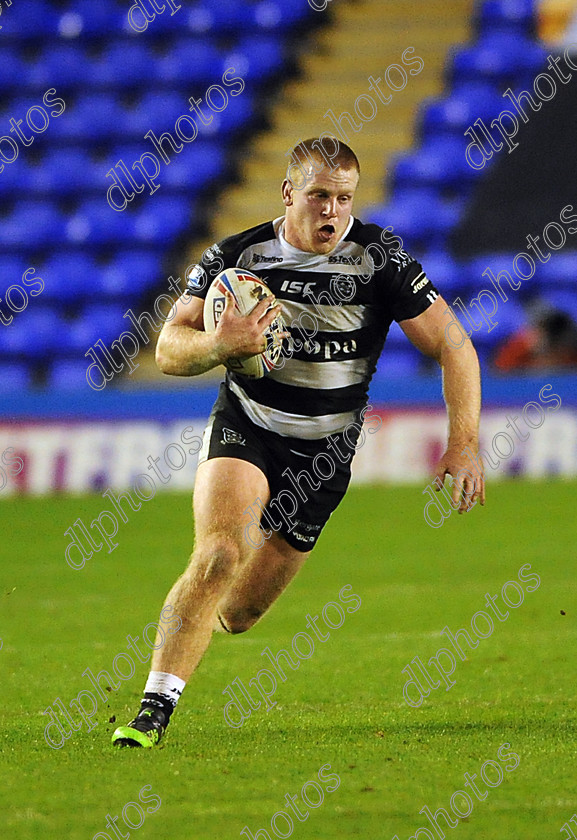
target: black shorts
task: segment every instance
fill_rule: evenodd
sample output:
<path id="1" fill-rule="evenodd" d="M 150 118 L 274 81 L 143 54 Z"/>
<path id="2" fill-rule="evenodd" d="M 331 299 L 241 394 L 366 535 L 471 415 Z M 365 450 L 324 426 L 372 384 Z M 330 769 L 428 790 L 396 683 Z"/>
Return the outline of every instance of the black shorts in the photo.
<path id="1" fill-rule="evenodd" d="M 244 412 L 237 397 L 222 384 L 204 433 L 202 448 L 199 455 L 199 463 L 217 457 L 232 457 L 254 464 L 264 473 L 268 481 L 271 498 L 264 509 L 260 499 L 256 499 L 246 513 L 245 540 L 255 548 L 261 547 L 274 529 L 295 549 L 306 553 L 313 548 L 325 524 L 346 493 L 351 477 L 351 463 L 358 437 L 357 428 L 349 428 L 347 438 L 342 434 L 333 434 L 319 440 L 309 440 L 283 436 L 254 424 Z"/>

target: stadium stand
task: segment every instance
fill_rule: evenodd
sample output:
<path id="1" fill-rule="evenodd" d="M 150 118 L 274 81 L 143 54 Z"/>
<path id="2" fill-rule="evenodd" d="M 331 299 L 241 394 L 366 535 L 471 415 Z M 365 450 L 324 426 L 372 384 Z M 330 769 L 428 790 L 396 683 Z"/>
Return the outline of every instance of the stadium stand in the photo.
<path id="1" fill-rule="evenodd" d="M 555 114 L 548 112 L 548 134 L 543 134 L 544 121 L 534 121 L 531 138 L 510 164 L 506 153 L 499 159 L 496 155 L 478 170 L 468 164 L 464 151 L 471 140 L 465 133 L 480 117 L 488 127 L 511 102 L 502 98 L 506 89 L 533 91 L 534 78 L 547 69 L 547 50 L 537 36 L 541 18 L 538 5 L 534 0 L 487 0 L 476 4 L 473 19 L 475 39 L 448 55 L 445 73 L 446 87 L 442 96 L 422 102 L 417 119 L 418 147 L 394 158 L 388 179 L 389 203 L 371 207 L 365 215 L 369 221 L 397 226 L 408 249 L 418 254 L 432 279 L 437 279 L 449 303 L 458 297 L 468 303 L 483 288 L 493 288 L 483 273 L 490 266 L 495 275 L 504 269 L 511 272 L 513 262 L 532 226 L 540 231 L 546 222 L 556 218 L 574 179 L 556 160 L 548 163 L 558 171 L 554 177 L 546 167 L 542 174 L 556 200 L 535 202 L 531 190 L 541 195 L 539 178 L 556 134 L 572 137 L 571 127 L 562 125 L 565 112 L 572 114 L 573 91 L 559 91 Z M 481 329 L 473 336 L 482 363 L 492 362 L 497 345 L 528 324 L 526 308 L 537 295 L 552 308 L 559 308 L 577 319 L 577 252 L 565 251 L 539 267 L 534 276 L 523 280 L 521 292 L 506 303 L 499 301 L 498 330 Z M 565 287 L 560 293 L 550 290 L 557 285 Z M 409 346 L 405 353 L 415 353 Z M 386 366 L 385 355 L 380 364 Z"/>
<path id="2" fill-rule="evenodd" d="M 62 2 L 30 1 L 13 5 L 3 22 L 4 59 L 0 65 L 0 87 L 5 93 L 0 119 L 5 134 L 11 118 L 22 119 L 51 87 L 66 101 L 66 111 L 0 172 L 0 287 L 5 292 L 32 265 L 45 284 L 41 299 L 16 318 L 9 331 L 0 329 L 0 384 L 4 390 L 38 384 L 85 388 L 86 350 L 97 337 L 110 342 L 128 327 L 122 315 L 128 305 L 137 311 L 155 293 L 191 240 L 208 242 L 266 217 L 262 173 L 273 157 L 272 132 L 252 144 L 254 156 L 244 175 L 251 188 L 239 187 L 235 180 L 243 165 L 242 142 L 270 125 L 266 107 L 274 105 L 274 94 L 296 68 L 294 57 L 310 29 L 335 19 L 331 57 L 325 49 L 306 57 L 304 76 L 316 73 L 318 83 L 307 88 L 325 91 L 300 107 L 298 84 L 275 112 L 276 134 L 287 148 L 288 127 L 298 111 L 300 137 L 331 128 L 320 119 L 328 106 L 355 100 L 366 56 L 378 70 L 384 46 L 398 51 L 399 35 L 393 24 L 404 25 L 402 4 L 366 3 L 374 19 L 361 20 L 353 4 L 341 4 L 320 17 L 305 0 L 206 0 L 157 15 L 144 32 L 136 33 L 128 23 L 129 3 L 110 0 Z M 350 139 L 376 192 L 362 219 L 395 227 L 451 301 L 458 296 L 467 301 L 479 291 L 486 266 L 510 265 L 516 253 L 503 247 L 464 256 L 454 249 L 454 237 L 495 163 L 478 170 L 467 164 L 465 131 L 480 117 L 488 125 L 503 109 L 505 88 L 528 89 L 545 64 L 547 51 L 537 36 L 545 21 L 569 19 L 568 3 L 543 2 L 540 12 L 535 0 L 486 0 L 471 5 L 472 42 L 450 50 L 451 37 L 464 39 L 464 30 L 446 21 L 457 14 L 450 3 L 439 4 L 439 39 L 445 38 L 448 51 L 442 92 L 435 87 L 433 59 L 425 53 L 425 72 L 402 93 L 403 105 L 384 132 L 369 125 Z M 165 142 L 171 163 L 160 162 L 159 189 L 152 197 L 147 187 L 120 213 L 107 204 L 108 174 L 119 160 L 128 166 L 155 149 L 146 132 L 175 134 L 175 121 L 189 110 L 188 97 L 201 97 L 232 66 L 246 87 L 205 125 L 197 119 L 198 136 L 178 154 Z M 577 253 L 562 253 L 523 286 L 529 292 L 544 280 L 565 295 L 574 295 Z M 490 360 L 496 341 L 527 323 L 520 299 L 503 308 L 499 331 L 476 334 L 481 360 Z M 422 370 L 425 364 L 412 347 L 391 330 L 391 354 L 381 362 L 387 372 Z M 356 21 L 365 47 L 357 68 L 339 62 L 340 37 L 350 50 L 350 20 Z M 400 154 L 403 132 L 418 106 L 415 147 Z M 214 219 L 215 197 L 224 184 L 230 187 L 219 219 Z M 322 79 L 331 79 L 336 100 L 328 102 Z M 342 15 L 349 20 L 346 38 L 337 25 Z M 386 182 L 382 182 L 383 162 L 389 167 Z M 375 204 L 384 191 L 388 202 Z"/>
<path id="3" fill-rule="evenodd" d="M 66 104 L 65 112 L 34 137 L 32 148 L 20 147 L 14 163 L 6 163 L 0 175 L 0 271 L 2 291 L 21 283 L 22 272 L 32 266 L 45 283 L 42 297 L 0 331 L 0 385 L 4 391 L 34 384 L 85 388 L 86 350 L 99 337 L 108 343 L 128 327 L 122 316 L 128 305 L 138 310 L 151 292 L 170 272 L 170 255 L 187 239 L 204 233 L 219 185 L 232 177 L 240 140 L 263 120 L 262 93 L 271 91 L 294 67 L 288 45 L 322 20 L 305 0 L 204 0 L 158 15 L 143 32 L 135 32 L 128 22 L 129 2 L 78 0 L 63 2 L 31 1 L 14 5 L 2 20 L 3 57 L 0 67 L 0 88 L 4 94 L 0 116 L 1 134 L 9 135 L 10 118 L 25 120 L 28 109 L 40 103 L 45 92 L 53 87 Z M 146 152 L 155 152 L 147 131 L 175 133 L 175 120 L 189 112 L 188 97 L 203 98 L 209 86 L 219 84 L 228 67 L 246 83 L 242 94 L 229 100 L 207 126 L 197 119 L 198 135 L 177 154 L 167 145 L 171 163 L 160 162 L 159 188 L 152 198 L 148 188 L 119 213 L 107 203 L 108 172 L 120 159 L 129 167 Z M 10 159 L 10 144 L 4 143 L 2 160 Z M 221 107 L 217 92 L 213 100 Z"/>

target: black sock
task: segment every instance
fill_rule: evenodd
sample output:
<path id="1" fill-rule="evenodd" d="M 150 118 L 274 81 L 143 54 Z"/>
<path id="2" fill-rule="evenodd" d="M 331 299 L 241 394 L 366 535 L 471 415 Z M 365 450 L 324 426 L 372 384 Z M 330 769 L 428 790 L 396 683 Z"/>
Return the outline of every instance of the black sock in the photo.
<path id="1" fill-rule="evenodd" d="M 167 726 L 175 706 L 166 696 L 157 693 L 145 692 L 141 704 L 140 712 L 146 709 L 152 709 L 157 713 L 161 713 L 164 717 L 164 722 L 161 722 L 163 726 Z"/>

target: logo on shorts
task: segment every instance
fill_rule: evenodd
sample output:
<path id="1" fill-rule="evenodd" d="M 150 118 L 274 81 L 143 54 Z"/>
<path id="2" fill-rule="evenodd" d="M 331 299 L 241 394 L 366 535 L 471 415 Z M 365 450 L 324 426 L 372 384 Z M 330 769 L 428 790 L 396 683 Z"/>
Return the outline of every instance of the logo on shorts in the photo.
<path id="1" fill-rule="evenodd" d="M 222 432 L 223 436 L 221 442 L 223 444 L 229 444 L 246 445 L 246 441 L 237 431 L 224 427 L 223 426 Z"/>

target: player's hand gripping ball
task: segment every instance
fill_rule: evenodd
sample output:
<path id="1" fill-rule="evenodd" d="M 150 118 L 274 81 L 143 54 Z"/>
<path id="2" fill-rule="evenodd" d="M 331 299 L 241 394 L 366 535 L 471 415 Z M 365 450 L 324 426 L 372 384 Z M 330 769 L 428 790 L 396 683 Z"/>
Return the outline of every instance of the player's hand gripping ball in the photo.
<path id="1" fill-rule="evenodd" d="M 233 296 L 236 310 L 243 315 L 249 314 L 256 305 L 265 297 L 271 297 L 271 304 L 275 297 L 268 286 L 258 277 L 247 269 L 231 268 L 220 273 L 211 284 L 205 300 L 203 313 L 205 330 L 210 332 L 215 330 L 226 305 L 225 291 L 230 292 Z M 267 344 L 264 352 L 248 357 L 230 358 L 224 363 L 228 370 L 251 379 L 263 378 L 278 362 L 282 353 L 283 336 L 288 332 L 282 315 L 278 315 L 264 333 Z"/>

